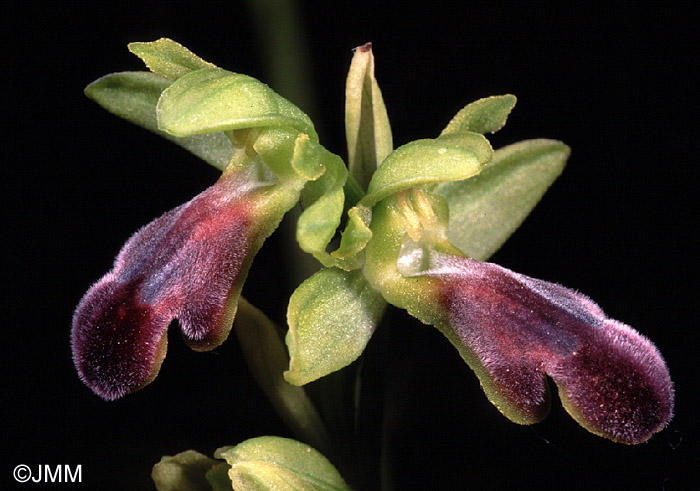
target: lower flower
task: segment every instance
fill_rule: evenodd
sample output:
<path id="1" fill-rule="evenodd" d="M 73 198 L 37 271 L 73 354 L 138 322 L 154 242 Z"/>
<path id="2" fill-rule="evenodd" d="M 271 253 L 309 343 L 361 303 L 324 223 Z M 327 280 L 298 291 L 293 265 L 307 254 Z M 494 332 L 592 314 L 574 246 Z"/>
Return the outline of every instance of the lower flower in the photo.
<path id="1" fill-rule="evenodd" d="M 373 212 L 373 237 L 367 248 L 364 275 L 389 303 L 404 309 L 423 322 L 435 326 L 446 336 L 477 375 L 488 398 L 505 416 L 517 423 L 530 424 L 543 420 L 549 410 L 548 375 L 557 384 L 563 405 L 580 424 L 593 433 L 619 442 L 630 443 L 644 442 L 671 420 L 674 400 L 673 384 L 662 356 L 650 341 L 630 327 L 609 317 L 589 298 L 565 287 L 519 274 L 494 264 L 467 258 L 446 239 L 444 220 L 422 221 L 422 232 L 409 236 L 406 215 L 412 213 L 399 199 L 391 199 L 379 204 Z"/>

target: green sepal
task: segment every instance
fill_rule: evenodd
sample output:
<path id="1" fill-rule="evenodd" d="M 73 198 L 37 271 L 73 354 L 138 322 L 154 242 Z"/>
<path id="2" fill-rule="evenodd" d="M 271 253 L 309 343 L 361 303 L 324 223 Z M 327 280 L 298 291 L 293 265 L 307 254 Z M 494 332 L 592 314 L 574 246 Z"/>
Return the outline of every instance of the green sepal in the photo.
<path id="1" fill-rule="evenodd" d="M 219 131 L 273 126 L 278 127 L 287 126 L 309 135 L 312 141 L 318 142 L 318 137 L 308 116 L 290 102 L 280 96 L 263 83 L 249 76 L 230 72 L 219 68 L 204 68 L 183 75 L 164 91 L 158 103 L 157 110 L 159 128 L 173 135 L 181 137 Z"/>
<path id="2" fill-rule="evenodd" d="M 380 321 L 385 305 L 379 293 L 372 288 L 359 270 L 349 272 L 333 268 L 327 268 L 316 273 L 301 284 L 291 296 L 287 314 L 289 329 L 285 340 L 290 354 L 289 370 L 284 373 L 285 380 L 296 385 L 302 385 L 318 379 L 349 365 L 360 356 Z"/>
<path id="3" fill-rule="evenodd" d="M 257 383 L 287 426 L 297 437 L 309 442 L 317 448 L 327 451 L 330 447 L 330 441 L 327 432 L 319 414 L 303 388 L 290 384 L 284 380 L 283 374 L 289 364 L 289 356 L 277 328 L 265 314 L 241 297 L 238 304 L 238 311 L 234 321 L 234 326 L 240 345 L 248 366 Z"/>
<path id="4" fill-rule="evenodd" d="M 392 134 L 386 109 L 378 84 L 374 75 L 374 58 L 370 42 L 355 49 L 346 83 L 345 114 L 345 125 L 348 150 L 348 167 L 350 172 L 362 188 L 366 189 L 371 178 L 376 169 L 391 152 L 393 148 Z"/>
<path id="5" fill-rule="evenodd" d="M 469 131 L 482 134 L 489 133 L 494 133 L 502 128 L 506 123 L 508 116 L 515 105 L 517 100 L 515 96 L 510 94 L 499 96 L 493 96 L 481 99 L 471 103 L 466 106 L 456 114 L 447 126 L 442 132 L 440 136 L 450 135 L 463 131 Z"/>
<path id="6" fill-rule="evenodd" d="M 207 473 L 221 462 L 193 450 L 188 450 L 172 456 L 163 456 L 160 461 L 153 466 L 151 476 L 158 491 L 211 491 L 212 487 L 207 477 Z"/>
<path id="7" fill-rule="evenodd" d="M 180 44 L 168 38 L 162 38 L 152 42 L 133 42 L 128 45 L 128 49 L 142 60 L 151 71 L 156 74 L 171 80 L 175 80 L 189 72 L 203 68 L 212 67 L 216 66 L 202 59 Z"/>
<path id="8" fill-rule="evenodd" d="M 448 239 L 468 256 L 478 260 L 487 260 L 520 225 L 562 171 L 570 152 L 569 147 L 559 141 L 543 139 L 522 141 L 497 150 L 493 158 L 478 176 L 465 181 L 440 184 L 435 190 L 446 199 L 450 209 Z"/>
<path id="9" fill-rule="evenodd" d="M 370 207 L 386 197 L 405 189 L 428 184 L 467 179 L 479 173 L 484 165 L 494 154 L 489 142 L 483 135 L 465 131 L 432 139 L 417 140 L 400 147 L 390 154 L 375 173 L 368 187 L 367 195 L 359 201 L 361 205 Z"/>
<path id="10" fill-rule="evenodd" d="M 215 457 L 225 459 L 230 466 L 229 474 L 233 488 L 237 491 L 307 490 L 349 490 L 348 486 L 333 465 L 320 453 L 308 445 L 290 439 L 271 436 L 265 436 L 247 440 L 233 447 L 222 447 L 215 452 Z"/>
<path id="11" fill-rule="evenodd" d="M 173 142 L 191 152 L 219 170 L 223 170 L 230 160 L 233 150 L 230 140 L 221 132 L 210 133 L 179 138 L 171 135 L 159 129 L 156 114 L 156 106 L 161 94 L 173 81 L 149 72 L 121 72 L 107 75 L 95 81 L 86 87 L 85 94 L 91 99 L 110 112 L 159 135 Z"/>

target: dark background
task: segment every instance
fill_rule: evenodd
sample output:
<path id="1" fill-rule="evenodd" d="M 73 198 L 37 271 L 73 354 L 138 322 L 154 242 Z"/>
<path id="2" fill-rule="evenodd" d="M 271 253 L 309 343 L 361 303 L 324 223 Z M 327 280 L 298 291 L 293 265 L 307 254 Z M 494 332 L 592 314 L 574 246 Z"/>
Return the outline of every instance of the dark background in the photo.
<path id="1" fill-rule="evenodd" d="M 556 397 L 548 420 L 529 428 L 505 420 L 484 397 L 474 376 L 440 333 L 397 313 L 391 315 L 390 392 L 396 395 L 390 415 L 397 489 L 693 489 L 697 484 L 698 445 L 697 224 L 698 179 L 697 16 L 677 3 L 615 2 L 460 2 L 458 6 L 369 2 L 305 2 L 302 11 L 317 105 L 308 107 L 325 146 L 344 157 L 343 108 L 344 82 L 353 46 L 373 41 L 379 80 L 389 112 L 396 146 L 417 138 L 434 137 L 464 104 L 485 96 L 512 92 L 520 98 L 506 128 L 491 138 L 496 147 L 530 137 L 560 138 L 573 148 L 567 169 L 524 225 L 492 259 L 516 271 L 578 289 L 595 299 L 610 316 L 630 324 L 654 341 L 667 360 L 676 388 L 676 416 L 667 429 L 641 446 L 624 446 L 588 434 L 565 413 Z M 80 384 L 70 358 L 69 334 L 72 311 L 87 287 L 108 270 L 122 243 L 140 226 L 198 193 L 216 180 L 217 171 L 168 142 L 110 115 L 82 95 L 83 86 L 107 72 L 143 69 L 138 59 L 126 51 L 127 42 L 171 37 L 217 65 L 270 82 L 260 36 L 244 3 L 176 2 L 28 2 L 3 13 L 3 201 L 3 311 L 4 355 L 3 398 L 3 480 L 12 483 L 11 472 L 16 464 L 82 464 L 83 489 L 150 489 L 150 468 L 161 456 L 192 448 L 210 454 L 216 447 L 265 434 L 289 435 L 246 372 L 235 337 L 211 353 L 195 353 L 185 347 L 176 328 L 171 329 L 168 355 L 157 380 L 141 392 L 108 404 Z M 275 237 L 262 250 L 244 292 L 283 322 L 287 295 L 295 286 L 279 282 L 286 272 L 263 266 L 279 264 Z"/>

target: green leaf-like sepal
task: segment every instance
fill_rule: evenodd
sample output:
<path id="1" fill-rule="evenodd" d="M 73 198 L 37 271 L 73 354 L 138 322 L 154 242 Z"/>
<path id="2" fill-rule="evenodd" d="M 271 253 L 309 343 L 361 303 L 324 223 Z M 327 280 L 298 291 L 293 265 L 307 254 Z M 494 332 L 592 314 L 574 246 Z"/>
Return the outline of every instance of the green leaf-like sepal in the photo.
<path id="1" fill-rule="evenodd" d="M 289 370 L 285 372 L 285 379 L 296 385 L 302 385 L 327 375 L 348 365 L 359 357 L 380 321 L 385 305 L 379 293 L 372 288 L 359 270 L 348 272 L 333 268 L 328 268 L 318 272 L 302 283 L 293 294 L 290 300 L 287 314 L 289 329 L 286 340 L 290 355 L 290 363 Z"/>
<path id="2" fill-rule="evenodd" d="M 86 87 L 84 94 L 110 112 L 155 133 L 181 146 L 220 170 L 224 169 L 230 160 L 233 150 L 230 140 L 221 132 L 211 133 L 180 138 L 171 135 L 159 129 L 156 116 L 156 106 L 162 93 L 173 81 L 149 72 L 123 72 L 107 75 L 97 80 Z"/>
<path id="3" fill-rule="evenodd" d="M 343 160 L 307 138 L 298 139 L 294 154 L 293 164 L 295 168 L 303 166 L 307 171 L 307 175 L 310 180 L 302 190 L 301 201 L 304 211 L 298 220 L 297 231 L 297 239 L 302 250 L 312 254 L 326 266 L 332 266 L 334 262 L 326 251 L 327 246 L 335 234 L 336 230 L 340 223 L 344 205 L 344 194 L 343 189 L 348 173 Z"/>
<path id="4" fill-rule="evenodd" d="M 440 137 L 436 139 L 427 139 L 414 141 L 400 147 L 390 154 L 375 173 L 368 187 L 367 195 L 359 201 L 361 205 L 370 207 L 385 198 L 402 190 L 423 185 L 451 181 L 457 181 L 469 178 L 479 173 L 484 165 L 494 154 L 489 142 L 483 135 L 470 132 L 460 132 L 455 134 Z"/>
<path id="5" fill-rule="evenodd" d="M 459 111 L 442 132 L 441 136 L 453 134 L 463 131 L 469 131 L 482 134 L 489 133 L 494 133 L 500 129 L 505 125 L 507 118 L 515 105 L 517 100 L 515 96 L 507 94 L 500 96 L 494 96 L 481 99 L 469 104 Z"/>
<path id="6" fill-rule="evenodd" d="M 348 150 L 348 166 L 350 172 L 364 190 L 366 188 L 375 170 L 389 154 L 393 148 L 392 134 L 386 109 L 378 84 L 374 75 L 374 58 L 370 42 L 355 49 L 346 83 L 345 125 Z"/>
<path id="7" fill-rule="evenodd" d="M 308 445 L 286 438 L 267 436 L 250 439 L 233 447 L 222 447 L 215 452 L 215 457 L 225 459 L 230 466 L 229 474 L 233 487 L 237 491 L 305 490 L 349 490 L 348 486 L 333 465 L 320 453 Z"/>
<path id="8" fill-rule="evenodd" d="M 523 141 L 497 150 L 493 158 L 478 176 L 465 181 L 440 184 L 436 191 L 447 200 L 449 207 L 449 222 L 448 239 L 468 256 L 480 260 L 487 260 L 520 225 L 563 169 L 570 152 L 569 146 L 555 140 L 537 139 Z"/>
<path id="9" fill-rule="evenodd" d="M 274 126 L 287 126 L 309 135 L 312 141 L 317 142 L 318 138 L 311 121 L 302 111 L 261 82 L 249 76 L 230 72 L 217 68 L 203 68 L 181 76 L 163 93 L 157 107 L 159 128 L 173 135 L 180 137 L 219 131 Z"/>
<path id="10" fill-rule="evenodd" d="M 153 42 L 133 42 L 128 45 L 128 49 L 142 60 L 151 71 L 156 74 L 171 80 L 175 80 L 189 72 L 203 68 L 214 67 L 216 66 L 202 59 L 180 44 L 168 38 L 162 38 Z"/>

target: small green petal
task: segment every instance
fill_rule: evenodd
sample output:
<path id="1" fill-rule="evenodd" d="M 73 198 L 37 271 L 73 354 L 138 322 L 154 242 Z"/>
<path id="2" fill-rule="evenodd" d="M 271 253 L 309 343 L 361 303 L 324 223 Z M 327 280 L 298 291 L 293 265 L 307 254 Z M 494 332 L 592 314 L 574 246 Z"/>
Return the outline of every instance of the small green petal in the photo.
<path id="1" fill-rule="evenodd" d="M 348 272 L 333 268 L 327 268 L 316 273 L 299 286 L 290 299 L 287 316 L 289 329 L 286 340 L 291 358 L 289 368 L 285 373 L 285 379 L 294 385 L 302 385 L 334 372 L 350 364 L 360 356 L 379 322 L 385 306 L 380 294 L 368 284 L 361 271 Z"/>
<path id="2" fill-rule="evenodd" d="M 497 150 L 492 161 L 488 163 L 479 175 L 467 181 L 444 183 L 437 187 L 437 192 L 447 199 L 449 207 L 448 239 L 467 255 L 478 260 L 487 260 L 520 225 L 563 169 L 570 152 L 569 147 L 559 141 L 540 139 L 523 141 Z"/>
<path id="3" fill-rule="evenodd" d="M 229 474 L 235 491 L 308 490 L 349 490 L 348 486 L 333 465 L 321 454 L 310 446 L 291 439 L 271 436 L 266 436 L 247 440 L 234 447 L 224 447 L 215 452 L 215 457 L 225 459 L 230 466 Z"/>
<path id="4" fill-rule="evenodd" d="M 299 175 L 306 180 L 314 181 L 320 178 L 326 171 L 326 167 L 322 159 L 322 148 L 319 144 L 312 143 L 307 134 L 300 134 L 296 141 L 292 161 L 292 165 Z"/>
<path id="5" fill-rule="evenodd" d="M 297 239 L 302 250 L 309 253 L 313 253 L 323 265 L 332 265 L 333 263 L 325 249 L 332 239 L 339 224 L 343 209 L 344 197 L 342 188 L 337 188 L 323 196 L 310 207 L 305 210 L 299 218 L 297 226 Z"/>
<path id="6" fill-rule="evenodd" d="M 311 180 L 305 185 L 301 195 L 301 203 L 304 210 L 298 221 L 297 230 L 297 239 L 302 250 L 313 254 L 322 264 L 329 266 L 334 262 L 325 250 L 334 235 L 340 223 L 344 207 L 344 194 L 343 189 L 348 173 L 347 169 L 341 158 L 333 154 L 318 144 L 310 141 L 307 136 L 305 140 L 297 140 L 292 163 L 299 174 Z"/>
<path id="7" fill-rule="evenodd" d="M 171 80 L 175 80 L 184 75 L 192 71 L 203 68 L 212 67 L 216 66 L 202 59 L 180 44 L 168 38 L 162 38 L 152 42 L 133 42 L 128 45 L 128 49 L 142 60 L 151 71 L 156 74 L 162 76 Z"/>
<path id="8" fill-rule="evenodd" d="M 508 116 L 515 105 L 517 100 L 515 96 L 510 94 L 499 96 L 494 96 L 478 100 L 469 104 L 459 111 L 442 132 L 441 136 L 449 135 L 463 131 L 469 131 L 482 134 L 489 133 L 494 133 L 502 128 L 505 124 Z"/>
<path id="9" fill-rule="evenodd" d="M 362 252 L 372 236 L 372 232 L 370 226 L 372 219 L 372 212 L 370 208 L 359 205 L 352 208 L 348 211 L 348 222 L 346 227 L 342 234 L 339 248 L 330 254 L 336 261 L 337 267 L 346 270 L 350 270 L 360 268 L 364 260 Z"/>

